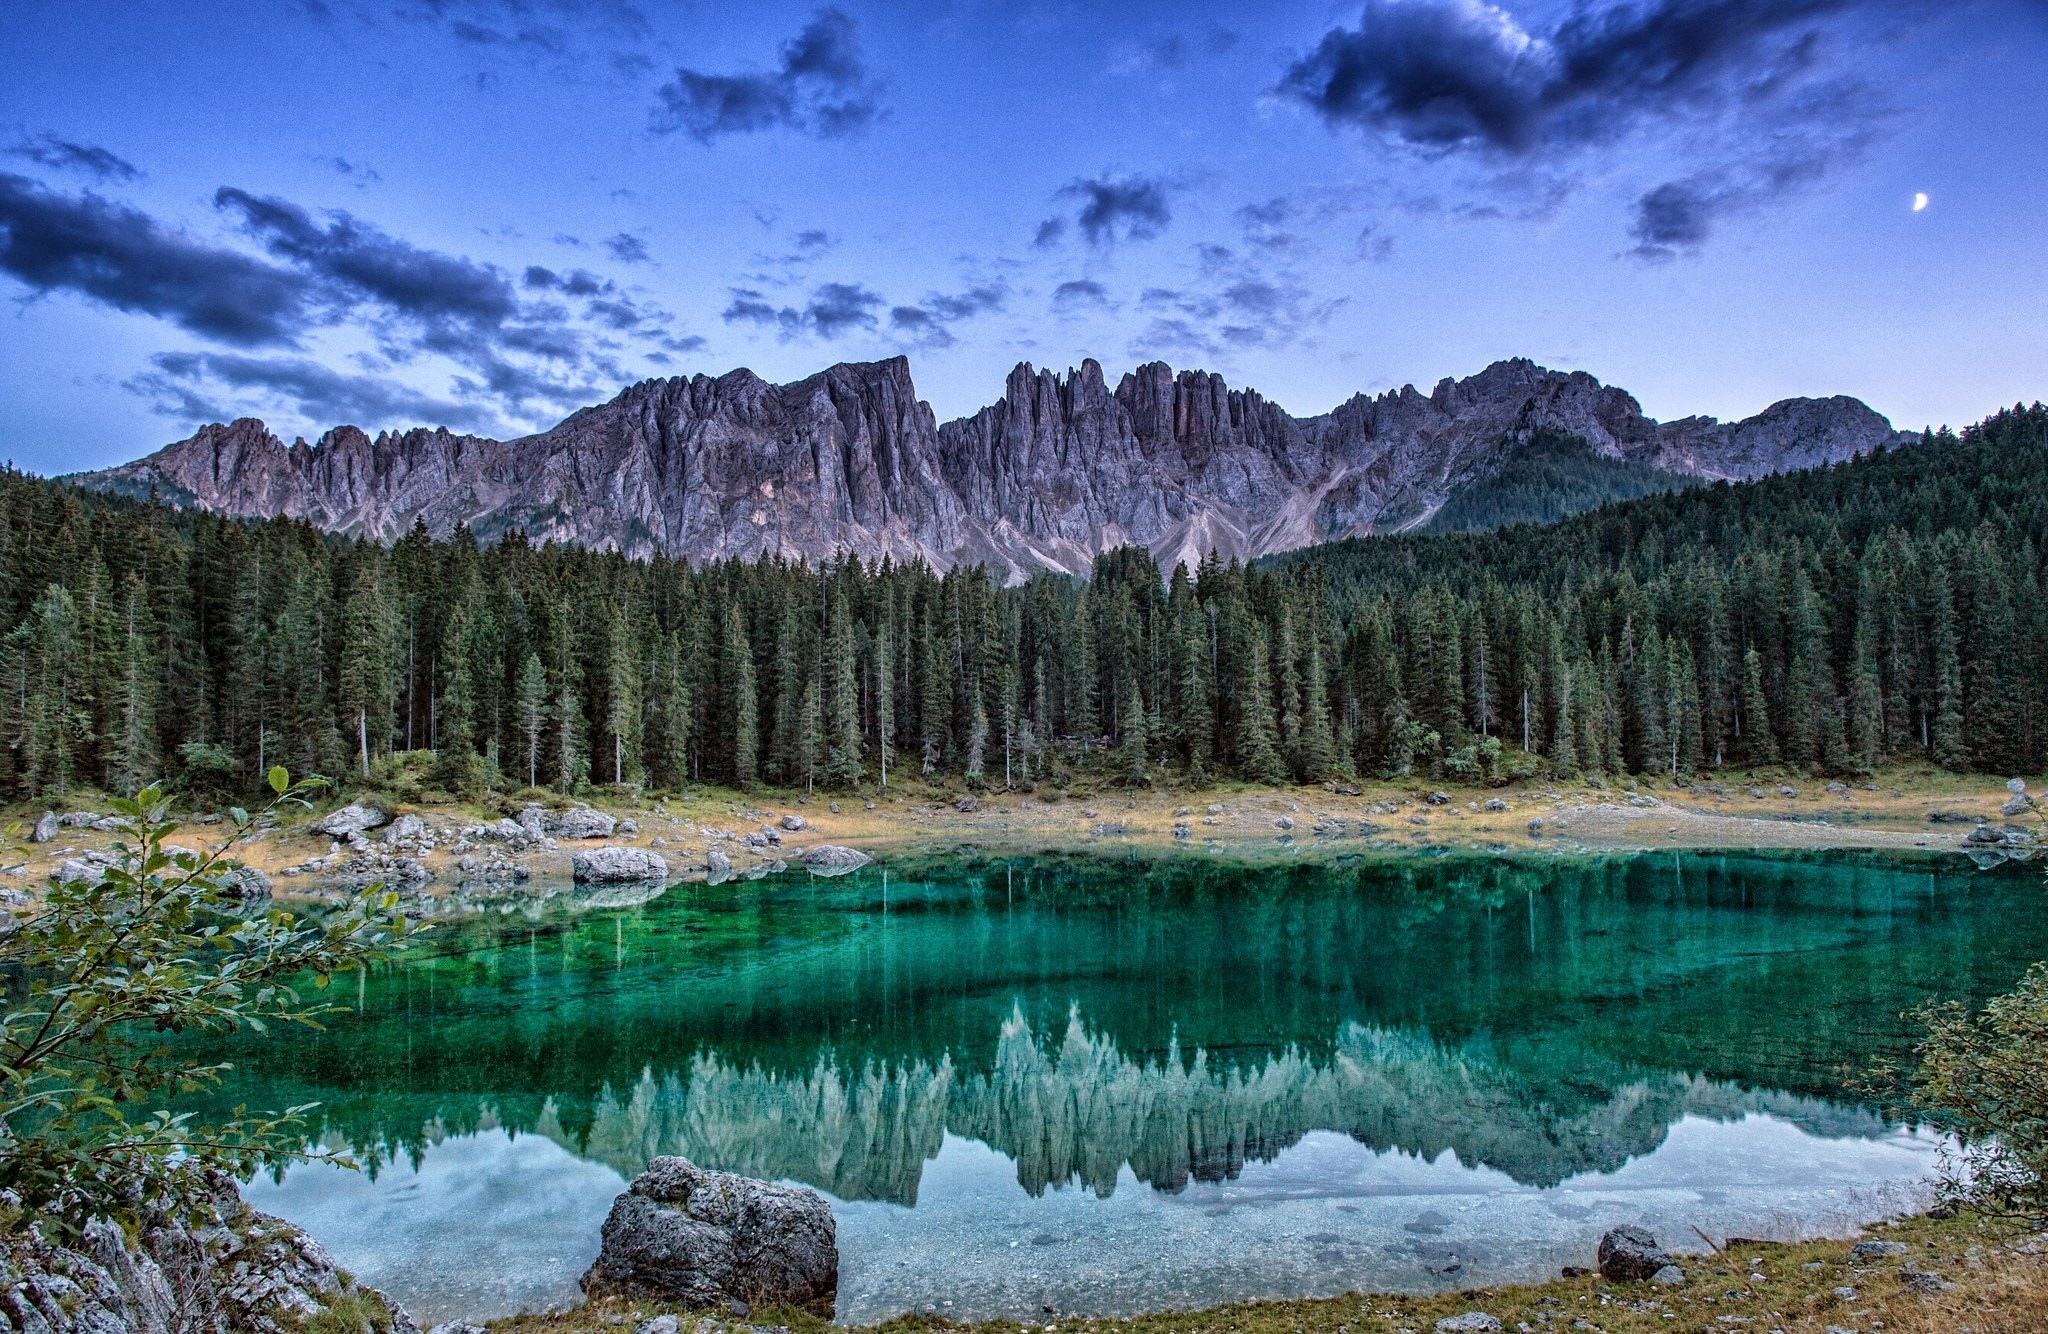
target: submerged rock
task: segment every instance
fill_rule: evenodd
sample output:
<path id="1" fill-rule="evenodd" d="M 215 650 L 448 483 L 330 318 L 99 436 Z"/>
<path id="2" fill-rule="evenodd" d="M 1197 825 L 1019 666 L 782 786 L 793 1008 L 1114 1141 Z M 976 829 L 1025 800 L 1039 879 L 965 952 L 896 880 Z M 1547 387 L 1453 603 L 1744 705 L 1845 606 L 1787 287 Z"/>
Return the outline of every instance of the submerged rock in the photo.
<path id="1" fill-rule="evenodd" d="M 1659 1271 L 1672 1264 L 1672 1258 L 1659 1247 L 1653 1235 L 1644 1229 L 1634 1226 L 1622 1226 L 1610 1230 L 1600 1239 L 1597 1251 L 1598 1270 L 1603 1277 L 1613 1281 L 1643 1281 L 1653 1279 Z"/>
<path id="2" fill-rule="evenodd" d="M 813 874 L 830 877 L 846 874 L 868 864 L 872 860 L 868 855 L 852 848 L 838 845 L 819 844 L 801 853 L 801 860 Z"/>
<path id="3" fill-rule="evenodd" d="M 588 1297 L 678 1302 L 693 1308 L 720 1307 L 736 1302 L 750 1307 L 786 1305 L 829 1319 L 836 1306 L 838 1268 L 835 1223 L 824 1198 L 812 1190 L 779 1186 L 730 1173 L 700 1169 L 681 1157 L 657 1157 L 615 1202 L 603 1227 L 600 1255 L 580 1280 Z"/>
<path id="4" fill-rule="evenodd" d="M 580 883 L 609 884 L 667 880 L 668 864 L 664 858 L 649 850 L 630 847 L 607 846 L 577 851 L 572 856 L 573 878 Z"/>

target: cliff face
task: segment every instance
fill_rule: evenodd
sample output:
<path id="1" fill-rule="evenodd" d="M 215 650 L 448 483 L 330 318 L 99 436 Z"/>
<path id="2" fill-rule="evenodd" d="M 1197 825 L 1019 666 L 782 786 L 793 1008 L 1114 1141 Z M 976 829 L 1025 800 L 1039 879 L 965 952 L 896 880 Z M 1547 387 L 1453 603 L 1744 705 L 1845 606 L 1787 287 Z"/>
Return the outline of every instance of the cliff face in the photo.
<path id="1" fill-rule="evenodd" d="M 1322 417 L 1294 418 L 1252 390 L 1231 390 L 1218 375 L 1150 363 L 1124 376 L 1112 391 L 1094 360 L 1063 376 L 1020 363 L 995 405 L 941 427 L 916 395 L 906 359 L 838 365 L 792 385 L 772 386 L 749 371 L 644 382 L 539 434 L 505 442 L 429 429 L 371 436 L 348 425 L 288 446 L 253 418 L 208 427 L 139 461 L 74 480 L 242 516 L 291 515 L 328 529 L 391 540 L 422 519 L 437 536 L 466 523 L 486 541 L 515 526 L 535 538 L 700 560 L 773 554 L 819 558 L 841 551 L 933 562 L 985 561 L 1016 579 L 1043 568 L 1083 572 L 1096 553 L 1127 542 L 1147 546 L 1168 565 L 1216 552 L 1249 558 L 1352 535 L 1402 530 L 1424 521 L 1461 487 L 1488 475 L 1543 430 L 1579 437 L 1597 452 L 1708 479 L 1745 478 L 1847 458 L 1894 442 L 1889 423 L 1854 398 L 1788 399 L 1741 423 L 1695 417 L 1659 425 L 1623 390 L 1519 360 L 1500 362 L 1469 378 L 1350 400 Z"/>

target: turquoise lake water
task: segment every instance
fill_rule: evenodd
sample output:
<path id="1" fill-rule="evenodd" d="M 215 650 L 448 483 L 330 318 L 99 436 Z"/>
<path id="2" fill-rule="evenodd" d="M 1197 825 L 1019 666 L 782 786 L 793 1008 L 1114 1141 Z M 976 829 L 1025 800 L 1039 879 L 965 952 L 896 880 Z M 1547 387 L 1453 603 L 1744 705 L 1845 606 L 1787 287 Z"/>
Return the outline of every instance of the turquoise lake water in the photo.
<path id="1" fill-rule="evenodd" d="M 1639 1221 L 1682 1248 L 1697 1228 L 1719 1237 L 1836 1234 L 1923 1201 L 1941 1140 L 1887 1119 L 1852 1090 L 1912 1045 L 1910 1010 L 1930 999 L 1984 999 L 2048 953 L 2048 893 L 2036 871 L 1977 872 L 1961 861 L 1662 854 L 1594 858 L 1384 857 L 1318 867 L 1248 869 L 1202 861 L 891 862 L 848 876 L 679 885 L 632 907 L 579 906 L 568 892 L 533 910 L 448 922 L 400 963 L 337 989 L 352 1007 L 322 1033 L 237 1048 L 228 1099 L 266 1108 L 316 1100 L 323 1141 L 353 1148 L 374 1170 L 305 1166 L 247 1187 L 253 1203 L 303 1224 L 345 1264 L 429 1321 L 570 1304 L 613 1194 L 657 1153 L 817 1188 L 833 1201 L 842 1255 L 840 1319 L 862 1323 L 925 1305 L 958 1316 L 1108 1313 L 1367 1288 L 1468 1288 L 1584 1263 L 1605 1227 Z"/>

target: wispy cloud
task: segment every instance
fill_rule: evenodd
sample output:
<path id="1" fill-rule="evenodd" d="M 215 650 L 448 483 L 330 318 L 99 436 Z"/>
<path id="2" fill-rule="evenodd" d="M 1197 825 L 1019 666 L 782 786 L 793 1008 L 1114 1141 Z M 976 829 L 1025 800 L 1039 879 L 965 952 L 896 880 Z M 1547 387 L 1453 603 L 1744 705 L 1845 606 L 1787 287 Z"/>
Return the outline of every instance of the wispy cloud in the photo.
<path id="1" fill-rule="evenodd" d="M 141 171 L 131 163 L 104 147 L 65 138 L 46 132 L 25 138 L 6 151 L 9 155 L 29 160 L 50 169 L 77 172 L 103 182 L 118 183 L 140 179 Z"/>

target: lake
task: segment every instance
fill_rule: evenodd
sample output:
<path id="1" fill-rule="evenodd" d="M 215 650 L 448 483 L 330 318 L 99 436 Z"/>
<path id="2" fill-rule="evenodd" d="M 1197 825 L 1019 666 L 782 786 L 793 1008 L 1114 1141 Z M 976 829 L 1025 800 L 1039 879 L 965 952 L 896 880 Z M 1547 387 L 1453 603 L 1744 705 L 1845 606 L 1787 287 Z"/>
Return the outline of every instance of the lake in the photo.
<path id="1" fill-rule="evenodd" d="M 1364 1288 L 1431 1290 L 1536 1278 L 1589 1257 L 1607 1226 L 1643 1222 L 1670 1244 L 1704 1249 L 1694 1233 L 1780 1239 L 1841 1232 L 1925 1201 L 1941 1139 L 1886 1118 L 1856 1088 L 1912 1046 L 1914 1006 L 2006 990 L 2048 949 L 2048 898 L 2037 871 L 1976 872 L 1960 859 L 1659 854 L 1574 858 L 1388 856 L 1278 869 L 1181 860 L 891 861 L 849 876 L 679 885 L 637 906 L 581 902 L 566 887 L 543 905 L 447 923 L 395 965 L 336 985 L 344 1012 L 323 1033 L 232 1045 L 228 1100 L 266 1109 L 312 1101 L 322 1143 L 354 1149 L 370 1171 L 307 1165 L 248 1185 L 251 1202 L 303 1225 L 345 1265 L 428 1321 L 570 1304 L 612 1198 L 654 1154 L 815 1187 L 833 1202 L 842 1258 L 840 1320 L 863 1323 L 926 1306 L 959 1318 L 1112 1313 Z"/>

